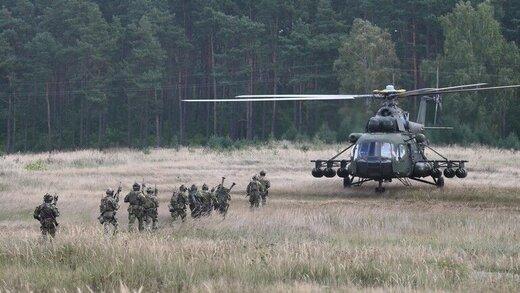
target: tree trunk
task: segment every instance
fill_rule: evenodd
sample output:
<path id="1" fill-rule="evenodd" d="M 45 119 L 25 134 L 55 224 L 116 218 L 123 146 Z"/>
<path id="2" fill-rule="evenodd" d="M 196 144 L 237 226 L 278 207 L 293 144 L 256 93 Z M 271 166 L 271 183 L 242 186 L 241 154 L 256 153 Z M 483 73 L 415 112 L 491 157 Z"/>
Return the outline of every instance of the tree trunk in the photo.
<path id="1" fill-rule="evenodd" d="M 211 34 L 211 65 L 212 75 L 213 95 L 213 99 L 217 100 L 217 90 L 216 77 L 215 67 L 214 46 L 214 41 L 213 34 Z M 213 135 L 217 136 L 217 118 L 218 120 L 217 113 L 217 102 L 213 103 Z"/>
<path id="2" fill-rule="evenodd" d="M 45 87 L 46 92 L 45 94 L 47 110 L 47 127 L 48 141 L 47 143 L 48 147 L 48 151 L 51 151 L 52 149 L 52 138 L 51 119 L 51 107 L 49 97 L 49 84 L 47 83 L 46 82 Z"/>
<path id="3" fill-rule="evenodd" d="M 279 94 L 278 93 L 278 77 L 277 72 L 276 47 L 273 52 L 271 61 L 273 64 L 273 95 Z M 271 137 L 274 138 L 276 133 L 276 101 L 273 101 L 273 112 L 271 118 Z"/>
<path id="4" fill-rule="evenodd" d="M 156 87 L 154 92 L 155 100 L 155 124 L 156 144 L 156 147 L 159 148 L 161 144 L 160 127 L 160 115 L 159 111 L 157 94 L 157 90 Z"/>
<path id="5" fill-rule="evenodd" d="M 8 97 L 8 111 L 6 127 L 6 144 L 5 149 L 7 153 L 10 153 L 11 151 L 11 138 L 12 140 L 11 134 L 12 124 L 11 126 L 12 116 L 12 106 L 13 102 L 12 101 L 13 99 L 11 94 L 9 94 Z"/>

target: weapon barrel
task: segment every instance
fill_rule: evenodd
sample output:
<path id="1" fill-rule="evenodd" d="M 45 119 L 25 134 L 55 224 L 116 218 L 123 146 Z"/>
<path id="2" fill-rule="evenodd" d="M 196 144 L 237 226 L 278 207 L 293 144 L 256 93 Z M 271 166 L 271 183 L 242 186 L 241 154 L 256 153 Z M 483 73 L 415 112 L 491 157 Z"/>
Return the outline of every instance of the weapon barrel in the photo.
<path id="1" fill-rule="evenodd" d="M 225 177 L 222 177 L 221 183 L 222 187 L 224 185 Z"/>
<path id="2" fill-rule="evenodd" d="M 231 189 L 237 184 L 233 182 L 229 189 L 231 192 Z"/>

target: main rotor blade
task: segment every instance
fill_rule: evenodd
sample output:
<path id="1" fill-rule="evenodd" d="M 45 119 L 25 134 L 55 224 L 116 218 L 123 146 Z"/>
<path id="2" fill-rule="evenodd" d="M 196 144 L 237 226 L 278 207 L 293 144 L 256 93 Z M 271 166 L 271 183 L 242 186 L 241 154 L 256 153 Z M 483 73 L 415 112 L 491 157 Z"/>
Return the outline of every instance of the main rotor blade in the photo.
<path id="1" fill-rule="evenodd" d="M 475 84 L 471 84 L 454 86 L 439 88 L 424 88 L 405 92 L 399 96 L 403 97 L 414 96 L 434 93 L 438 91 L 452 90 L 455 89 L 462 89 L 472 87 L 477 87 L 482 86 L 488 84 L 486 83 L 477 83 Z"/>
<path id="2" fill-rule="evenodd" d="M 488 90 L 503 89 L 516 88 L 520 88 L 520 85 L 508 85 L 506 86 L 498 86 L 482 88 L 459 89 L 450 90 L 436 91 L 428 93 L 429 94 L 440 94 L 449 93 L 468 92 L 472 92 Z"/>
<path id="3" fill-rule="evenodd" d="M 352 100 L 358 98 L 372 97 L 375 95 L 327 95 L 305 94 L 278 94 L 276 95 L 240 95 L 233 99 L 195 99 L 183 100 L 183 102 L 214 102 L 212 103 L 221 102 L 261 102 L 284 101 L 302 101 L 325 100 Z"/>

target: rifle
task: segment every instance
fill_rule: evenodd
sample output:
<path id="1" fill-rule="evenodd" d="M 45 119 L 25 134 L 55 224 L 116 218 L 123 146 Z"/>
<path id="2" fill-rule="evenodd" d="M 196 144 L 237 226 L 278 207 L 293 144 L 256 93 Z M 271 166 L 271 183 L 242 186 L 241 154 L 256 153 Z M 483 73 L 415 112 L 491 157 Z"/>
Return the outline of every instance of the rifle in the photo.
<path id="1" fill-rule="evenodd" d="M 57 204 L 59 197 L 55 192 L 55 195 L 53 197 L 53 202 L 51 204 L 55 207 L 58 208 L 56 207 L 57 205 Z M 57 218 L 53 217 L 54 225 L 55 223 L 56 227 L 60 225 L 59 224 L 56 219 Z"/>
<path id="2" fill-rule="evenodd" d="M 231 190 L 236 184 L 237 183 L 233 182 L 229 189 L 230 192 Z"/>
<path id="3" fill-rule="evenodd" d="M 154 193 L 156 197 L 158 194 L 158 190 L 156 184 L 154 184 Z"/>
<path id="4" fill-rule="evenodd" d="M 117 191 L 114 196 L 114 197 L 116 200 L 116 202 L 119 202 L 119 195 L 122 190 L 122 186 L 120 181 L 119 184 Z"/>

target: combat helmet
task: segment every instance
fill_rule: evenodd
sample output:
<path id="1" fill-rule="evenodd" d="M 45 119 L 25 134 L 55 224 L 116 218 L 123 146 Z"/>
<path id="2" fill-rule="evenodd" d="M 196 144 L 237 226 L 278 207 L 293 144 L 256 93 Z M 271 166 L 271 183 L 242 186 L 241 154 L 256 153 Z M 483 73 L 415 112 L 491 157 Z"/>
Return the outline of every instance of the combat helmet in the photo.
<path id="1" fill-rule="evenodd" d="M 47 194 L 44 195 L 44 202 L 47 203 L 52 203 L 53 199 L 53 196 L 47 193 Z"/>
<path id="2" fill-rule="evenodd" d="M 106 191 L 106 194 L 112 196 L 114 194 L 114 190 L 110 188 L 109 187 Z"/>
<path id="3" fill-rule="evenodd" d="M 192 184 L 192 186 L 190 188 L 191 191 L 196 191 L 197 190 L 197 186 L 194 184 Z"/>
<path id="4" fill-rule="evenodd" d="M 147 195 L 148 194 L 152 194 L 154 191 L 152 187 L 148 187 L 146 190 Z"/>
<path id="5" fill-rule="evenodd" d="M 260 172 L 260 176 L 265 176 L 266 174 L 267 173 L 263 170 L 261 171 Z"/>
<path id="6" fill-rule="evenodd" d="M 182 184 L 179 188 L 180 191 L 185 191 L 188 189 L 185 187 L 186 186 Z"/>
<path id="7" fill-rule="evenodd" d="M 140 187 L 139 183 L 135 182 L 132 187 L 134 191 L 139 191 L 140 189 Z"/>
<path id="8" fill-rule="evenodd" d="M 209 189 L 207 184 L 205 182 L 202 186 L 202 190 L 208 190 Z"/>

